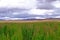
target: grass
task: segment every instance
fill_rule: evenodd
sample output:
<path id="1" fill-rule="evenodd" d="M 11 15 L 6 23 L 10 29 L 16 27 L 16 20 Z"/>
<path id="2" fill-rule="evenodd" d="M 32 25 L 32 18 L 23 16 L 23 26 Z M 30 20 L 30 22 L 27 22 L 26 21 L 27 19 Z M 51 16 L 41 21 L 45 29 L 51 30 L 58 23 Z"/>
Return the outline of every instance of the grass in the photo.
<path id="1" fill-rule="evenodd" d="M 28 23 L 30 22 L 24 23 L 25 22 L 21 23 L 0 23 L 0 40 L 60 40 L 60 22 L 34 22 Z"/>

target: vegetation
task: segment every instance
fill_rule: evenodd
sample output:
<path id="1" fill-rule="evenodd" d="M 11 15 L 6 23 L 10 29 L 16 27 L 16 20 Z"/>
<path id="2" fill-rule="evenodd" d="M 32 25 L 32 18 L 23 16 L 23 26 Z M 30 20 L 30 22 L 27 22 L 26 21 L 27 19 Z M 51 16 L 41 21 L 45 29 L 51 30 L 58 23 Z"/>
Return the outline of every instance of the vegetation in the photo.
<path id="1" fill-rule="evenodd" d="M 30 22 L 24 23 L 25 22 L 21 23 L 0 23 L 0 40 L 60 40 L 60 22 L 34 22 L 28 23 Z"/>

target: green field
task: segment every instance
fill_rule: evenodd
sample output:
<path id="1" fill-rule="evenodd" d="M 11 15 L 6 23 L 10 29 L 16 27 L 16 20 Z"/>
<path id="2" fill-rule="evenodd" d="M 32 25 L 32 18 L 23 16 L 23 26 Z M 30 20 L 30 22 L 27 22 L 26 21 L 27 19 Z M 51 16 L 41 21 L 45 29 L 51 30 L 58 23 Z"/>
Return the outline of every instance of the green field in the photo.
<path id="1" fill-rule="evenodd" d="M 60 22 L 30 22 L 32 23 L 26 22 L 27 23 L 22 22 L 24 23 L 0 23 L 0 40 L 60 40 Z"/>

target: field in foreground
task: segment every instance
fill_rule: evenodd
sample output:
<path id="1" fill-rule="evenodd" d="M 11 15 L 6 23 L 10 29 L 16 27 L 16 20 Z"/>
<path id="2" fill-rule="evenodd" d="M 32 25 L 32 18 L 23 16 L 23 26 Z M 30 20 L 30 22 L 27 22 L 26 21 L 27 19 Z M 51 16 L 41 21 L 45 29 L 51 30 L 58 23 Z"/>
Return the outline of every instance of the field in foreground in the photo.
<path id="1" fill-rule="evenodd" d="M 37 22 L 33 21 L 35 22 L 31 21 L 31 22 L 26 21 L 28 22 L 22 21 L 23 22 L 19 21 L 21 22 L 17 21 L 0 21 L 0 40 L 60 40 L 60 22 L 54 21 L 44 21 L 40 22 L 42 21 L 35 21 Z"/>

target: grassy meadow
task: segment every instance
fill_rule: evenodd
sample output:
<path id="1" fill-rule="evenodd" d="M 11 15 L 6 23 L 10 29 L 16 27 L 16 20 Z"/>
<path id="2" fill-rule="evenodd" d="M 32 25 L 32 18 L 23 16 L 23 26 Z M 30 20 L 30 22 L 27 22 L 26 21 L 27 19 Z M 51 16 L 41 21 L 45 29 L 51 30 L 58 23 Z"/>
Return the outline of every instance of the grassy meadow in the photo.
<path id="1" fill-rule="evenodd" d="M 60 40 L 60 22 L 28 22 L 24 23 L 26 22 L 23 22 L 19 23 L 0 23 L 0 40 Z"/>

